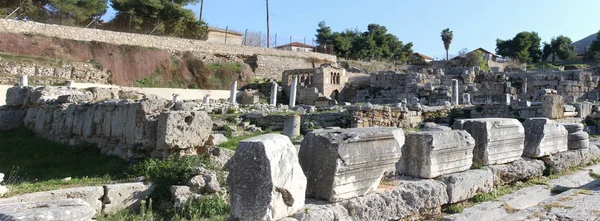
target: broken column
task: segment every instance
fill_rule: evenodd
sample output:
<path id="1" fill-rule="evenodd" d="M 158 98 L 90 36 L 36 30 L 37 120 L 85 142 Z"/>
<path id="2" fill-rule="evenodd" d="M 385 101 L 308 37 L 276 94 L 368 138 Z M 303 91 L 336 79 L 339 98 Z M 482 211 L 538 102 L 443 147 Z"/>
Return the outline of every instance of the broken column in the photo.
<path id="1" fill-rule="evenodd" d="M 300 163 L 308 180 L 306 193 L 307 197 L 326 200 L 334 202 L 366 194 L 377 187 L 386 171 L 393 171 L 395 163 L 400 159 L 402 146 L 405 138 L 402 129 L 382 127 L 372 128 L 339 129 L 315 131 L 306 135 L 301 145 L 299 153 Z"/>
<path id="2" fill-rule="evenodd" d="M 294 75 L 292 81 L 291 89 L 290 91 L 289 104 L 289 108 L 291 108 L 295 107 L 296 99 L 297 88 L 298 80 L 298 76 Z"/>
<path id="3" fill-rule="evenodd" d="M 583 131 L 584 127 L 583 124 L 579 123 L 562 123 L 562 124 L 568 132 L 568 145 L 567 145 L 569 150 L 574 150 L 585 149 L 589 147 L 589 135 L 587 132 Z"/>
<path id="4" fill-rule="evenodd" d="M 484 165 L 502 164 L 514 161 L 520 159 L 524 149 L 524 142 L 525 138 L 523 125 L 517 119 L 503 118 L 481 118 L 479 119 L 467 119 L 458 121 L 453 125 L 453 129 L 466 130 L 473 137 L 476 143 L 474 151 L 473 164 Z"/>
<path id="5" fill-rule="evenodd" d="M 206 94 L 203 99 L 203 104 L 205 105 L 209 105 L 210 103 L 211 96 L 210 94 Z"/>
<path id="6" fill-rule="evenodd" d="M 563 126 L 554 121 L 547 118 L 528 118 L 523 124 L 525 131 L 525 149 L 523 155 L 529 157 L 536 158 L 546 156 L 560 152 L 563 152 L 568 150 L 567 142 L 568 144 L 568 132 Z"/>
<path id="7" fill-rule="evenodd" d="M 424 178 L 434 178 L 443 175 L 467 170 L 472 166 L 473 154 L 473 150 L 475 146 L 475 141 L 470 134 L 465 131 L 459 130 L 451 131 L 430 131 L 407 134 L 406 141 L 402 151 L 402 157 L 396 165 L 396 169 L 398 174 L 406 175 Z"/>
<path id="8" fill-rule="evenodd" d="M 291 138 L 296 137 L 300 135 L 301 119 L 300 115 L 289 115 L 285 117 L 284 125 L 284 129 L 283 134 Z"/>
<path id="9" fill-rule="evenodd" d="M 234 81 L 232 84 L 231 88 L 230 97 L 230 104 L 236 104 L 237 92 L 237 81 Z"/>
<path id="10" fill-rule="evenodd" d="M 28 87 L 28 76 L 26 75 L 22 75 L 20 79 L 20 86 L 23 87 Z"/>
<path id="11" fill-rule="evenodd" d="M 507 105 L 511 105 L 512 96 L 509 94 L 505 94 L 505 100 L 504 104 Z"/>
<path id="12" fill-rule="evenodd" d="M 452 105 L 458 105 L 459 103 L 459 94 L 458 87 L 459 83 L 458 80 L 454 79 L 452 81 Z"/>
<path id="13" fill-rule="evenodd" d="M 178 103 L 180 100 L 180 95 L 178 94 L 172 94 L 173 99 L 172 102 L 174 103 Z"/>
<path id="14" fill-rule="evenodd" d="M 270 104 L 272 106 L 276 106 L 277 101 L 278 85 L 276 82 L 273 82 L 271 87 L 271 91 Z"/>
<path id="15" fill-rule="evenodd" d="M 239 143 L 235 153 L 230 161 L 229 172 L 227 179 L 230 191 L 231 219 L 236 220 L 278 220 L 293 214 L 304 206 L 307 181 L 298 161 L 298 156 L 294 146 L 286 136 L 274 134 L 267 134 L 243 140 Z"/>

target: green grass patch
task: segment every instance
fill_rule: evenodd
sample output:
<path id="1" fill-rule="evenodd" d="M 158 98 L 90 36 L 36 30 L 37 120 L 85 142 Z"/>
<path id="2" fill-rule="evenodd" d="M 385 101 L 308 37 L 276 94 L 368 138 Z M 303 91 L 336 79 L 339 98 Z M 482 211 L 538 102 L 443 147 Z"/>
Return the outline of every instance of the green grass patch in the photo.
<path id="1" fill-rule="evenodd" d="M 102 155 L 99 149 L 89 145 L 76 146 L 72 147 L 49 141 L 39 137 L 27 130 L 21 128 L 20 130 L 0 132 L 0 172 L 5 173 L 5 182 L 10 189 L 9 196 L 18 194 L 72 187 L 92 185 L 98 185 L 104 183 L 117 182 L 127 177 L 125 173 L 129 163 L 117 157 Z M 67 177 L 71 177 L 70 181 L 61 181 Z"/>
<path id="2" fill-rule="evenodd" d="M 249 134 L 247 134 L 240 136 L 232 137 L 228 137 L 228 141 L 220 144 L 219 143 L 218 147 L 224 148 L 232 150 L 236 150 L 238 145 L 240 141 L 253 137 L 268 133 L 270 133 L 270 131 L 265 131 L 261 132 Z"/>
<path id="3" fill-rule="evenodd" d="M 462 213 L 464 211 L 465 207 L 461 204 L 452 204 L 443 209 L 443 212 L 450 214 Z"/>

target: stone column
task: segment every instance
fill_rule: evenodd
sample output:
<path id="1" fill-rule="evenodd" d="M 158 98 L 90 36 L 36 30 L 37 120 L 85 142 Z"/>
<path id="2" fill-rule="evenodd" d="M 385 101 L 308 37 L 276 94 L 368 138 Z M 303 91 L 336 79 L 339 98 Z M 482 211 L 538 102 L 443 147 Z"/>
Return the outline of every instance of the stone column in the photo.
<path id="1" fill-rule="evenodd" d="M 290 94 L 289 107 L 290 108 L 291 108 L 295 107 L 296 99 L 297 88 L 298 80 L 298 76 L 294 75 L 293 77 Z"/>
<path id="2" fill-rule="evenodd" d="M 20 79 L 20 86 L 23 87 L 28 87 L 28 76 L 26 75 L 22 75 Z"/>
<path id="3" fill-rule="evenodd" d="M 505 103 L 506 105 L 510 105 L 511 104 L 512 96 L 509 94 L 505 94 Z"/>
<path id="4" fill-rule="evenodd" d="M 237 87 L 237 81 L 234 81 L 232 84 L 231 88 L 230 97 L 230 104 L 236 104 Z"/>
<path id="5" fill-rule="evenodd" d="M 284 122 L 284 129 L 283 134 L 289 137 L 295 137 L 300 135 L 301 118 L 300 115 L 288 115 L 290 116 L 286 116 L 286 118 Z"/>
<path id="6" fill-rule="evenodd" d="M 522 88 L 522 94 L 526 94 L 527 92 L 527 78 L 524 78 Z"/>
<path id="7" fill-rule="evenodd" d="M 452 105 L 458 105 L 459 103 L 459 98 L 458 85 L 458 80 L 454 79 L 452 81 Z"/>
<path id="8" fill-rule="evenodd" d="M 275 82 L 273 82 L 272 85 L 271 90 L 270 105 L 272 106 L 276 106 L 277 100 L 278 84 Z"/>
<path id="9" fill-rule="evenodd" d="M 471 102 L 471 97 L 469 93 L 463 93 L 463 104 L 470 104 Z"/>
<path id="10" fill-rule="evenodd" d="M 210 94 L 206 94 L 208 95 L 205 95 L 203 100 L 203 104 L 208 105 L 210 104 L 211 95 Z"/>

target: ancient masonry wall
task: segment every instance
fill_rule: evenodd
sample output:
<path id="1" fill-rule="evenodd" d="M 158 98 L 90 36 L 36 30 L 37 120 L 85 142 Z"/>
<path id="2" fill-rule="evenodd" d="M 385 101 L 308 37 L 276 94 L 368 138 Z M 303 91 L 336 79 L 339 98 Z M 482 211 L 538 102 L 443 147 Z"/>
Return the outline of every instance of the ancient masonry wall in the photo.
<path id="1" fill-rule="evenodd" d="M 307 68 L 312 66 L 312 61 L 318 61 L 337 62 L 337 57 L 328 54 L 287 51 L 273 49 L 216 43 L 196 40 L 128 33 L 103 30 L 45 24 L 27 21 L 21 21 L 0 19 L 0 32 L 38 35 L 83 41 L 93 41 L 124 45 L 131 45 L 156 48 L 179 51 L 190 51 L 209 56 L 250 58 L 254 56 L 260 56 L 254 58 L 261 68 L 256 75 L 257 77 L 272 78 L 280 79 L 280 75 L 283 69 Z M 300 66 L 294 66 L 295 63 L 301 62 Z"/>

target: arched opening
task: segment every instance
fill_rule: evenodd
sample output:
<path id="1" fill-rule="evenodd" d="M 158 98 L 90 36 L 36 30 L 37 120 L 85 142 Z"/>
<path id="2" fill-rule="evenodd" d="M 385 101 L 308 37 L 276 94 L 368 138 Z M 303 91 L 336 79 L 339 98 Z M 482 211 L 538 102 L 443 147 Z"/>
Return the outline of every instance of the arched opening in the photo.
<path id="1" fill-rule="evenodd" d="M 339 97 L 339 89 L 338 91 L 337 89 L 333 91 L 332 94 L 331 98 L 337 101 L 338 101 Z"/>

